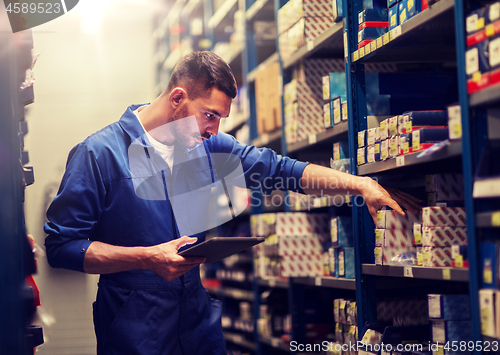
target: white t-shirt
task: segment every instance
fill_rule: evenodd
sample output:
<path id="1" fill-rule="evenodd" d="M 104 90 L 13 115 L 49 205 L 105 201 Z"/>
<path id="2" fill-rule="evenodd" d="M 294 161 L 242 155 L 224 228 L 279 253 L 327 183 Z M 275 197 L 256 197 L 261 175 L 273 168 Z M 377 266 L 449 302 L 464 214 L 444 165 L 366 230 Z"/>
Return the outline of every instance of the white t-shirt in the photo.
<path id="1" fill-rule="evenodd" d="M 149 141 L 153 147 L 167 163 L 169 167 L 172 173 L 173 162 L 174 156 L 174 145 L 169 146 L 162 143 L 158 141 L 154 138 L 145 130 L 143 125 L 139 117 L 138 108 L 134 112 L 141 125 L 144 130 Z"/>

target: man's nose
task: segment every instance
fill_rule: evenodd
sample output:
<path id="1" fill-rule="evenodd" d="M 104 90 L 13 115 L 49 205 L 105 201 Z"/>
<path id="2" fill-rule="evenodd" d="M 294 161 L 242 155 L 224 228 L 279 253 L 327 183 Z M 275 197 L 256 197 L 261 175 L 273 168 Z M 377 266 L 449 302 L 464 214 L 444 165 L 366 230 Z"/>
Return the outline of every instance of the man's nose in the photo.
<path id="1" fill-rule="evenodd" d="M 218 134 L 220 123 L 220 118 L 216 120 L 213 123 L 207 127 L 208 128 L 207 131 L 208 132 L 212 135 L 216 136 Z"/>

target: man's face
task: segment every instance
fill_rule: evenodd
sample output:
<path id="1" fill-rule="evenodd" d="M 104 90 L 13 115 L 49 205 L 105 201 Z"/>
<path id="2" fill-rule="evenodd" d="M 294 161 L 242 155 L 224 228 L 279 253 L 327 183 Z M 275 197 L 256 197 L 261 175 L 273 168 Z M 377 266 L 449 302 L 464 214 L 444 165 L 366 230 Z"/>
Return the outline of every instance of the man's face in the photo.
<path id="1" fill-rule="evenodd" d="M 173 122 L 174 126 L 174 132 L 177 142 L 186 148 L 192 148 L 214 135 L 218 134 L 220 119 L 229 115 L 231 103 L 232 99 L 220 90 L 213 88 L 210 93 L 204 97 L 201 96 L 193 100 L 187 99 L 184 104 L 176 109 Z"/>

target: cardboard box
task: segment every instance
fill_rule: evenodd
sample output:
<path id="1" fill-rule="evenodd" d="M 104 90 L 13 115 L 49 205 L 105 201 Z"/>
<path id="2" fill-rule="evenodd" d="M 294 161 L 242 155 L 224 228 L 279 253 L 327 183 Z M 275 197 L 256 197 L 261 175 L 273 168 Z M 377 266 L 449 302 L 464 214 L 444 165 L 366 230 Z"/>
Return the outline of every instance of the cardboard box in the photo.
<path id="1" fill-rule="evenodd" d="M 495 69 L 499 67 L 500 67 L 500 35 L 496 35 L 489 40 L 489 46 L 488 50 L 489 58 L 489 65 L 490 69 Z"/>
<path id="2" fill-rule="evenodd" d="M 346 141 L 341 141 L 333 144 L 333 160 L 349 159 L 350 156 L 348 142 Z"/>
<path id="3" fill-rule="evenodd" d="M 482 283 L 482 288 L 497 288 L 498 282 L 498 244 L 496 243 L 484 242 L 480 244 L 481 269 Z"/>
<path id="4" fill-rule="evenodd" d="M 422 248 L 423 258 L 422 262 L 424 267 L 452 267 L 451 247 L 429 247 L 423 246 Z"/>
<path id="5" fill-rule="evenodd" d="M 279 63 L 273 63 L 258 72 L 255 81 L 255 89 L 258 133 L 261 134 L 267 132 L 271 132 L 281 127 L 282 118 L 281 111 L 281 98 L 279 94 L 280 90 L 279 87 L 281 84 L 279 79 L 280 75 Z"/>
<path id="6" fill-rule="evenodd" d="M 447 126 L 447 112 L 444 110 L 429 110 L 427 111 L 410 111 L 403 113 L 404 119 L 406 125 L 404 133 L 408 133 L 412 132 L 414 127 L 421 127 L 438 126 L 443 127 Z"/>
<path id="7" fill-rule="evenodd" d="M 462 128 L 461 113 L 461 109 L 460 105 L 452 105 L 447 108 L 448 118 L 449 139 L 451 140 L 462 139 Z"/>
<path id="8" fill-rule="evenodd" d="M 336 125 L 334 124 L 339 124 L 341 121 L 342 114 L 341 109 L 341 98 L 340 96 L 338 97 L 333 99 L 332 102 L 333 114 L 332 112 L 333 124 Z"/>
<path id="9" fill-rule="evenodd" d="M 433 175 L 426 175 L 426 192 L 435 192 L 435 201 L 439 202 L 440 201 L 463 201 L 464 195 L 463 174 L 435 174 Z"/>
<path id="10" fill-rule="evenodd" d="M 331 238 L 332 246 L 337 247 L 352 247 L 353 245 L 352 217 L 336 217 L 331 219 Z"/>
<path id="11" fill-rule="evenodd" d="M 385 229 L 384 236 L 384 247 L 387 249 L 391 248 L 400 250 L 409 251 L 413 251 L 413 230 L 400 230 L 392 229 L 394 230 Z"/>
<path id="12" fill-rule="evenodd" d="M 487 8 L 483 7 L 479 9 L 471 12 L 466 18 L 466 29 L 467 35 L 469 35 L 484 29 L 486 21 L 486 9 Z"/>
<path id="13" fill-rule="evenodd" d="M 324 126 L 325 128 L 329 128 L 333 126 L 333 123 L 331 119 L 331 106 L 330 102 L 323 105 L 323 110 Z"/>
<path id="14" fill-rule="evenodd" d="M 375 161 L 380 161 L 381 159 L 381 143 L 380 141 L 376 141 L 374 145 L 375 157 Z"/>
<path id="15" fill-rule="evenodd" d="M 424 207 L 422 210 L 422 220 L 424 226 L 447 226 L 466 227 L 466 219 L 465 208 L 453 207 Z"/>
<path id="16" fill-rule="evenodd" d="M 397 135 L 390 138 L 389 139 L 389 157 L 393 158 L 399 156 L 400 151 L 399 148 L 399 135 L 398 137 Z"/>
<path id="17" fill-rule="evenodd" d="M 398 13 L 399 23 L 400 25 L 407 21 L 409 18 L 407 14 L 407 0 L 400 0 L 398 6 Z"/>
<path id="18" fill-rule="evenodd" d="M 416 215 L 408 211 L 405 216 L 402 216 L 393 210 L 381 210 L 377 212 L 377 222 L 376 227 L 380 229 L 387 229 L 391 230 L 395 229 L 402 230 L 413 230 L 413 223 L 421 223 L 422 218 L 420 214 Z"/>
<path id="19" fill-rule="evenodd" d="M 387 138 L 386 140 L 382 140 L 380 144 L 380 160 L 385 160 L 389 158 L 389 141 Z"/>
<path id="20" fill-rule="evenodd" d="M 390 137 L 398 135 L 398 116 L 395 116 L 388 119 L 388 137 Z"/>
<path id="21" fill-rule="evenodd" d="M 366 27 L 359 30 L 358 31 L 358 44 L 360 44 L 364 41 L 369 40 L 374 40 L 378 38 L 387 32 L 387 27 Z"/>
<path id="22" fill-rule="evenodd" d="M 330 255 L 330 276 L 339 278 L 339 255 L 338 257 L 339 248 L 333 248 L 333 247 L 329 249 Z"/>
<path id="23" fill-rule="evenodd" d="M 421 12 L 421 1 L 419 0 L 407 0 L 407 12 L 408 18 L 411 18 L 415 16 L 416 14 Z"/>
<path id="24" fill-rule="evenodd" d="M 290 0 L 278 10 L 278 34 L 281 34 L 290 28 L 303 17 L 322 17 L 329 18 L 333 22 L 332 12 L 333 12 L 332 2 L 327 0 Z"/>
<path id="25" fill-rule="evenodd" d="M 343 1 L 345 0 L 333 0 L 332 2 L 333 14 L 333 18 L 334 22 L 338 22 L 341 21 L 344 16 L 343 13 Z"/>
<path id="26" fill-rule="evenodd" d="M 389 119 L 386 119 L 380 122 L 380 124 L 379 129 L 380 127 L 380 137 L 381 141 L 386 139 L 389 138 Z"/>
<path id="27" fill-rule="evenodd" d="M 366 163 L 366 148 L 359 148 L 357 151 L 357 165 L 362 165 Z"/>
<path id="28" fill-rule="evenodd" d="M 350 247 L 345 248 L 339 248 L 339 277 L 344 278 L 351 279 L 355 279 L 354 266 L 354 248 Z"/>
<path id="29" fill-rule="evenodd" d="M 399 145 L 400 155 L 408 154 L 412 152 L 413 152 L 411 145 L 411 133 L 407 133 L 400 135 L 399 141 Z"/>
<path id="30" fill-rule="evenodd" d="M 500 323 L 496 322 L 499 298 L 498 295 L 498 291 L 487 289 L 480 289 L 479 292 L 480 314 L 481 328 L 481 334 L 492 337 L 496 337 L 497 335 L 496 325 Z"/>
<path id="31" fill-rule="evenodd" d="M 375 145 L 371 145 L 366 148 L 366 155 L 367 163 L 371 163 L 375 162 Z"/>
<path id="32" fill-rule="evenodd" d="M 358 132 L 358 147 L 361 148 L 366 146 L 367 144 L 367 130 L 363 130 Z"/>
<path id="33" fill-rule="evenodd" d="M 456 245 L 463 244 L 467 242 L 467 232 L 465 227 L 432 227 L 424 226 L 422 229 L 422 241 L 424 246 L 430 246 L 451 247 L 452 245 Z"/>
<path id="34" fill-rule="evenodd" d="M 455 295 L 433 294 L 428 294 L 428 302 L 429 318 L 433 319 L 448 320 L 470 320 L 470 299 L 469 295 Z"/>
<path id="35" fill-rule="evenodd" d="M 398 0 L 387 0 L 387 7 L 389 8 L 398 3 Z"/>
<path id="36" fill-rule="evenodd" d="M 387 22 L 388 16 L 388 12 L 387 8 L 382 8 L 372 9 L 364 8 L 363 10 L 359 12 L 358 17 L 358 24 L 360 25 L 366 22 Z"/>
<path id="37" fill-rule="evenodd" d="M 383 247 L 375 247 L 374 250 L 374 264 L 377 265 L 383 265 Z"/>
<path id="38" fill-rule="evenodd" d="M 348 121 L 348 106 L 346 101 L 345 101 L 341 103 L 342 116 L 341 120 L 344 121 Z"/>
<path id="39" fill-rule="evenodd" d="M 380 247 L 384 246 L 385 234 L 385 229 L 375 229 L 375 246 Z"/>
<path id="40" fill-rule="evenodd" d="M 399 15 L 398 10 L 399 8 L 397 2 L 396 3 L 396 4 L 388 9 L 389 29 L 390 31 L 399 25 Z"/>
<path id="41" fill-rule="evenodd" d="M 432 336 L 433 342 L 437 342 L 443 344 L 450 342 L 467 342 L 472 341 L 472 322 L 467 320 L 457 321 L 450 321 L 434 320 L 431 321 L 432 329 Z"/>
<path id="42" fill-rule="evenodd" d="M 448 139 L 448 128 L 423 128 L 421 129 L 417 129 L 412 131 L 412 146 L 413 152 L 426 149 L 435 143 L 443 141 Z"/>

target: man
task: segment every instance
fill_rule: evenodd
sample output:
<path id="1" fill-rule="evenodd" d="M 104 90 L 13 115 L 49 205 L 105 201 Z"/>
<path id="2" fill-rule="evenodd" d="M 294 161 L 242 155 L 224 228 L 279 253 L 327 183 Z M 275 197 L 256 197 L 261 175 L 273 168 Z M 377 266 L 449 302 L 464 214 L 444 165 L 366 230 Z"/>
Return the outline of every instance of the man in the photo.
<path id="1" fill-rule="evenodd" d="M 389 193 L 369 178 L 357 177 L 280 156 L 268 149 L 259 149 L 238 143 L 232 136 L 218 132 L 220 119 L 229 116 L 231 101 L 236 95 L 236 82 L 229 66 L 215 54 L 208 52 L 197 52 L 184 57 L 175 68 L 165 91 L 149 105 L 135 105 L 128 108 L 119 121 L 90 136 L 70 152 L 66 170 L 58 193 L 47 212 L 49 222 L 45 225 L 47 257 L 50 265 L 100 275 L 99 288 L 93 312 L 98 354 L 226 354 L 220 321 L 221 302 L 212 300 L 200 283 L 199 266 L 205 258 L 185 258 L 176 254 L 181 247 L 204 238 L 204 232 L 199 230 L 194 236 L 182 236 L 178 220 L 183 213 L 176 212 L 170 200 L 184 192 L 203 188 L 220 180 L 210 161 L 211 155 L 222 154 L 239 158 L 247 187 L 256 187 L 265 179 L 270 179 L 273 186 L 311 194 L 324 193 L 336 194 L 341 193 L 362 194 L 374 219 L 378 209 L 387 204 L 402 214 L 402 209 Z M 407 202 L 397 198 L 405 208 L 415 209 L 419 206 L 411 199 Z M 201 167 L 191 162 L 205 162 L 208 157 L 209 165 Z M 138 151 L 146 159 L 133 159 Z M 339 189 L 329 189 L 333 184 Z M 193 209 L 197 201 L 191 201 Z"/>

